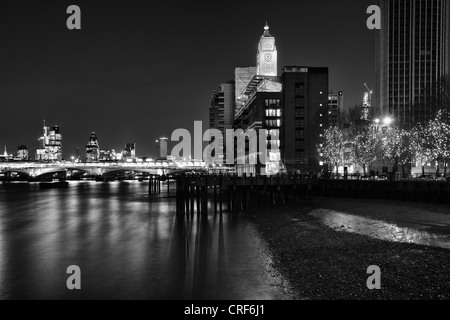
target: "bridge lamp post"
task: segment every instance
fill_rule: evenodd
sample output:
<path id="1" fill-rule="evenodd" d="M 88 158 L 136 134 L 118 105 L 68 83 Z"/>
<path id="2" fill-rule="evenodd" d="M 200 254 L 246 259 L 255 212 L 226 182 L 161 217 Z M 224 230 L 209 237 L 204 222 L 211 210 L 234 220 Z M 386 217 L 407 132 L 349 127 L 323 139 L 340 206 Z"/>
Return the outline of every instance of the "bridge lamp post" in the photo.
<path id="1" fill-rule="evenodd" d="M 71 156 L 72 164 L 74 161 L 75 157 L 73 156 Z"/>

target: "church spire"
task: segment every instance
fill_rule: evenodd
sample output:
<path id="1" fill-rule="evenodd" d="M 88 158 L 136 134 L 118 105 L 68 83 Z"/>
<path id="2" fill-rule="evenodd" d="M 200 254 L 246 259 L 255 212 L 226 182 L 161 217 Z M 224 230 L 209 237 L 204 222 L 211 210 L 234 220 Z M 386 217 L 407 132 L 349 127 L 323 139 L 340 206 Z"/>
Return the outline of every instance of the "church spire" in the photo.
<path id="1" fill-rule="evenodd" d="M 4 157 L 7 157 L 8 156 L 7 149 L 6 145 L 5 144 L 4 153 Z"/>

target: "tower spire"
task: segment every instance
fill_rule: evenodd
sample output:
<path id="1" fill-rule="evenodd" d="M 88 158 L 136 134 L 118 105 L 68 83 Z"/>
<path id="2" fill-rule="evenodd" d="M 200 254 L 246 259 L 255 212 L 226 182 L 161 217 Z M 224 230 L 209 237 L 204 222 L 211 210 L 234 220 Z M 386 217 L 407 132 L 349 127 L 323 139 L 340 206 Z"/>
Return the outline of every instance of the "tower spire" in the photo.
<path id="1" fill-rule="evenodd" d="M 5 144 L 4 151 L 4 156 L 7 157 L 8 155 L 7 151 L 7 147 Z"/>
<path id="2" fill-rule="evenodd" d="M 266 24 L 265 24 L 263 37 L 271 37 L 270 33 L 269 32 L 270 27 L 269 26 L 267 21 L 266 20 Z"/>
<path id="3" fill-rule="evenodd" d="M 267 20 L 264 29 L 264 33 L 261 37 L 258 45 L 257 60 L 257 75 L 264 76 L 270 76 L 277 77 L 277 51 L 275 42 L 275 38 L 270 34 Z"/>

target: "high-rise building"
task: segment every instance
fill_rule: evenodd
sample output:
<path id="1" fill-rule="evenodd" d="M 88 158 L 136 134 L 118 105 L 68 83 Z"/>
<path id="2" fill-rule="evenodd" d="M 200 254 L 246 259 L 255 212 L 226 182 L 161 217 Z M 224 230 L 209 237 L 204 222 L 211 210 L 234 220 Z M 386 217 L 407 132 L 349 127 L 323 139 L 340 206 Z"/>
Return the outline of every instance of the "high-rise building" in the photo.
<path id="1" fill-rule="evenodd" d="M 100 157 L 100 152 L 98 140 L 95 132 L 92 132 L 89 139 L 88 143 L 86 146 L 86 162 L 90 162 L 90 163 L 94 162 L 98 162 Z"/>
<path id="2" fill-rule="evenodd" d="M 125 145 L 124 154 L 124 158 L 127 159 L 135 160 L 136 158 L 136 143 L 126 143 Z"/>
<path id="3" fill-rule="evenodd" d="M 42 148 L 41 145 L 36 149 L 36 155 L 35 160 L 40 161 L 45 161 L 45 156 L 46 158 L 45 152 L 45 148 Z"/>
<path id="4" fill-rule="evenodd" d="M 221 146 L 221 150 L 216 150 L 216 155 L 214 155 L 222 160 L 219 161 L 223 162 L 223 159 L 226 158 L 226 148 L 224 143 L 223 138 L 226 134 L 226 130 L 233 128 L 233 124 L 235 112 L 235 81 L 231 81 L 220 85 L 219 90 L 214 92 L 211 99 L 210 108 L 210 129 L 216 129 L 222 132 L 222 138 L 219 142 Z"/>
<path id="5" fill-rule="evenodd" d="M 102 162 L 106 162 L 117 161 L 122 159 L 122 154 L 117 154 L 115 150 L 113 149 L 111 150 L 100 150 L 99 155 L 99 161 Z"/>
<path id="6" fill-rule="evenodd" d="M 324 130 L 329 127 L 328 84 L 328 68 L 294 67 L 284 67 L 281 80 L 277 82 L 273 79 L 253 80 L 260 81 L 259 85 L 249 85 L 248 93 L 249 97 L 248 101 L 236 116 L 235 123 L 235 129 L 265 129 L 269 131 L 279 130 L 279 140 L 275 142 L 278 146 L 280 151 L 280 159 L 284 166 L 284 169 L 290 172 L 318 172 L 322 169 L 323 163 L 317 147 L 323 139 Z M 246 165 L 237 165 L 237 173 L 267 173 L 269 168 L 262 168 Z M 269 84 L 262 85 L 264 81 Z"/>
<path id="7" fill-rule="evenodd" d="M 281 125 L 281 100 L 282 84 L 278 76 L 277 63 L 277 51 L 275 43 L 275 39 L 269 32 L 269 26 L 266 24 L 263 35 L 261 36 L 257 47 L 256 68 L 238 68 L 235 70 L 236 84 L 235 88 L 236 106 L 234 125 L 234 129 L 243 129 L 246 135 L 250 134 L 252 129 L 257 134 L 260 129 L 273 130 L 273 132 L 278 132 Z M 270 174 L 273 172 L 278 172 L 280 167 L 279 142 L 279 135 L 273 135 L 274 141 L 267 141 L 267 146 L 258 146 L 258 152 L 254 153 L 250 152 L 248 144 L 246 144 L 246 154 L 243 160 L 237 153 L 236 145 L 234 150 L 235 160 L 239 163 L 235 167 L 238 174 Z M 262 147 L 266 148 L 265 158 L 274 160 L 272 161 L 267 161 L 265 165 L 260 163 L 256 165 L 249 163 L 260 156 Z M 271 146 L 277 146 L 272 151 Z M 229 154 L 231 150 L 225 150 Z M 246 164 L 240 163 L 244 160 Z"/>
<path id="8" fill-rule="evenodd" d="M 62 136 L 59 127 L 56 125 L 51 128 L 45 125 L 45 121 L 44 120 L 43 135 L 39 140 L 41 143 L 39 147 L 36 151 L 36 160 L 43 161 L 62 161 Z"/>
<path id="9" fill-rule="evenodd" d="M 61 161 L 62 159 L 62 135 L 61 135 L 59 127 L 55 125 L 50 129 L 47 137 L 48 141 L 47 140 L 46 146 L 47 154 L 49 155 L 48 160 L 53 161 Z"/>
<path id="10" fill-rule="evenodd" d="M 20 145 L 22 146 L 19 146 L 17 151 L 17 155 L 16 159 L 22 161 L 26 161 L 30 158 L 29 157 L 28 147 L 24 145 Z"/>
<path id="11" fill-rule="evenodd" d="M 375 104 L 379 109 L 382 115 L 391 115 L 399 125 L 407 127 L 419 122 L 424 122 L 431 118 L 436 110 L 438 97 L 439 80 L 448 73 L 448 48 L 449 4 L 448 0 L 381 0 L 382 20 L 381 30 L 377 31 L 377 58 L 376 62 L 377 82 L 375 93 Z"/>
<path id="12" fill-rule="evenodd" d="M 268 154 L 266 155 L 270 161 L 265 165 L 237 164 L 236 169 L 237 173 L 269 174 L 276 173 L 278 169 L 284 169 L 291 172 L 317 172 L 321 170 L 321 157 L 317 151 L 317 146 L 323 139 L 324 130 L 328 127 L 328 68 L 292 67 L 284 67 L 281 77 L 278 77 L 277 62 L 277 53 L 274 38 L 270 36 L 267 24 L 258 47 L 257 72 L 247 84 L 241 95 L 236 92 L 236 96 L 243 102 L 242 107 L 236 110 L 234 125 L 234 129 L 243 129 L 247 132 L 252 129 L 265 129 L 269 133 L 270 139 L 267 146 Z M 255 158 L 253 154 L 248 154 L 247 158 Z M 241 90 L 236 83 L 236 91 Z M 271 64 L 270 68 L 266 65 L 262 63 Z M 266 54 L 271 53 L 270 58 Z M 278 135 L 272 134 L 278 131 Z"/>
<path id="13" fill-rule="evenodd" d="M 329 93 L 328 96 L 328 108 L 329 108 L 328 112 L 329 126 L 331 127 L 340 125 L 339 124 L 339 119 L 342 115 L 343 112 L 345 112 L 344 107 L 344 94 L 341 90 L 337 94 L 333 93 Z"/>
<path id="14" fill-rule="evenodd" d="M 272 79 L 257 79 L 255 77 L 254 81 L 262 83 L 267 82 L 267 86 L 259 86 L 250 84 L 247 93 L 248 97 L 248 101 L 235 117 L 234 126 L 235 129 L 243 129 L 247 135 L 253 129 L 257 134 L 263 129 L 279 133 L 270 135 L 276 139 L 267 142 L 267 151 L 265 156 L 275 161 L 269 161 L 264 165 L 260 163 L 256 165 L 250 163 L 250 159 L 257 159 L 258 154 L 263 146 L 259 145 L 256 154 L 251 154 L 247 144 L 245 159 L 239 159 L 236 148 L 235 147 L 234 154 L 237 161 L 245 161 L 245 164 L 239 163 L 235 166 L 237 174 L 256 174 L 269 175 L 272 173 L 277 173 L 280 169 L 280 160 L 279 149 L 280 147 L 279 134 L 282 124 L 282 96 L 281 83 Z M 272 152 L 272 146 L 275 146 L 275 151 Z M 270 156 L 271 153 L 277 153 L 276 155 Z M 249 136 L 250 141 L 253 136 Z"/>
<path id="15" fill-rule="evenodd" d="M 268 24 L 266 23 L 263 34 L 258 42 L 256 62 L 257 67 L 239 67 L 235 69 L 235 112 L 238 113 L 245 104 L 248 97 L 245 93 L 249 85 L 255 76 L 260 76 L 277 77 L 278 73 L 278 54 L 275 39 L 270 33 Z"/>
<path id="16" fill-rule="evenodd" d="M 323 166 L 322 159 L 322 155 L 318 154 L 318 146 L 323 140 L 324 131 L 329 125 L 328 88 L 328 68 L 300 67 L 292 66 L 294 67 L 284 67 L 282 76 L 283 90 L 283 100 L 281 136 L 281 155 L 287 171 L 314 172 L 320 172 Z"/>
<path id="17" fill-rule="evenodd" d="M 157 149 L 157 158 L 161 160 L 167 160 L 168 156 L 168 138 L 164 137 L 162 137 L 157 140 L 156 139 Z"/>

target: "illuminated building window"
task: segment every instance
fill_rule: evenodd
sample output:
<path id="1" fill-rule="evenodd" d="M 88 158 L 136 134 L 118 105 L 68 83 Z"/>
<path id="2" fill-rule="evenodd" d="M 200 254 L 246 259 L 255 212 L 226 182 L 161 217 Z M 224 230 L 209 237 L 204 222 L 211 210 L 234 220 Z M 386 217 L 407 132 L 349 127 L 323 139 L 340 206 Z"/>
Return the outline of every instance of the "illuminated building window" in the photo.
<path id="1" fill-rule="evenodd" d="M 280 99 L 266 99 L 265 102 L 265 106 L 268 107 L 279 107 L 281 106 L 281 102 Z"/>
<path id="2" fill-rule="evenodd" d="M 275 130 L 268 130 L 267 133 L 268 131 L 268 136 L 272 137 L 270 138 L 275 138 L 279 136 L 280 131 L 277 129 Z"/>
<path id="3" fill-rule="evenodd" d="M 268 144 L 268 145 L 271 149 L 278 148 L 279 148 L 281 144 L 280 141 L 281 140 L 271 140 Z"/>
<path id="4" fill-rule="evenodd" d="M 281 120 L 266 120 L 266 126 L 269 127 L 281 127 Z"/>
<path id="5" fill-rule="evenodd" d="M 281 117 L 281 110 L 279 109 L 267 109 L 266 112 L 266 117 Z"/>

